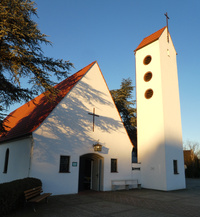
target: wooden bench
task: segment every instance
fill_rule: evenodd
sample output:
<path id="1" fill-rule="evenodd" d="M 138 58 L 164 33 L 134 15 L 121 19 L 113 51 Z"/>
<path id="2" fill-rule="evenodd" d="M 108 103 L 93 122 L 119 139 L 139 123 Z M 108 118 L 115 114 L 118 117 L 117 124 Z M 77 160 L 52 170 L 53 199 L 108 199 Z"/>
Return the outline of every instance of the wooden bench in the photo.
<path id="1" fill-rule="evenodd" d="M 34 204 L 39 202 L 43 200 L 43 199 L 47 200 L 45 201 L 48 202 L 48 197 L 53 193 L 45 193 L 41 194 L 43 191 L 41 186 L 40 186 L 38 187 L 37 187 L 24 191 L 25 199 L 26 202 L 32 203 L 34 212 L 36 212 Z"/>
<path id="2" fill-rule="evenodd" d="M 122 186 L 127 190 L 131 189 L 130 188 L 130 186 L 136 186 L 138 189 L 139 183 L 138 185 L 138 180 L 111 180 L 111 182 L 112 190 L 116 190 L 117 186 Z"/>

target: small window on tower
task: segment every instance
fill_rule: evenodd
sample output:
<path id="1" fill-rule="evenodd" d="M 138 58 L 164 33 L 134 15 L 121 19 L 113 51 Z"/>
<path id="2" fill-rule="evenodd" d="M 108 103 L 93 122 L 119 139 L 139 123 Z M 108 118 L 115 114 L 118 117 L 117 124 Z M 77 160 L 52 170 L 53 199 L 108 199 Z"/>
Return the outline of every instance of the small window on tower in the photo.
<path id="1" fill-rule="evenodd" d="M 170 53 L 168 48 L 167 50 L 167 54 L 170 58 Z"/>
<path id="2" fill-rule="evenodd" d="M 178 174 L 178 161 L 177 160 L 173 160 L 173 164 L 174 174 Z"/>
<path id="3" fill-rule="evenodd" d="M 150 55 L 148 55 L 144 58 L 143 63 L 145 65 L 147 65 L 151 62 L 152 58 Z"/>
<path id="4" fill-rule="evenodd" d="M 150 72 L 146 72 L 148 73 L 145 73 L 144 77 L 144 81 L 148 82 L 149 81 L 150 81 L 152 77 L 152 73 Z"/>
<path id="5" fill-rule="evenodd" d="M 152 89 L 148 89 L 147 91 L 146 89 L 145 96 L 146 99 L 150 99 L 153 95 L 153 90 Z"/>

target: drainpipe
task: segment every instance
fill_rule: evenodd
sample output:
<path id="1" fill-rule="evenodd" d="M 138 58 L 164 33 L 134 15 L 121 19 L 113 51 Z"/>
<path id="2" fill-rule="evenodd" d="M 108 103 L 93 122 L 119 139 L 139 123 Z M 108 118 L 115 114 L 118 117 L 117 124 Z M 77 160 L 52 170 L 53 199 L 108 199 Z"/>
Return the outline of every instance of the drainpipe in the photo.
<path id="1" fill-rule="evenodd" d="M 34 142 L 32 134 L 30 135 L 31 143 L 30 153 L 29 160 L 29 166 L 28 173 L 28 177 L 30 177 L 30 175 L 31 165 L 33 152 Z"/>

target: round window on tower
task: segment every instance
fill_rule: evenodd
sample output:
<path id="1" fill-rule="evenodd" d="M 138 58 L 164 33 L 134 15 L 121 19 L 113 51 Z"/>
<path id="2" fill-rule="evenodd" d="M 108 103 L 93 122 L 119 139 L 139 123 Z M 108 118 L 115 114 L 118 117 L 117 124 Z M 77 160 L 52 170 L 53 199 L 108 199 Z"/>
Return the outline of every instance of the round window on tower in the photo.
<path id="1" fill-rule="evenodd" d="M 145 96 L 146 99 L 150 99 L 153 95 L 153 90 L 152 89 L 148 89 L 147 91 L 146 89 Z"/>
<path id="2" fill-rule="evenodd" d="M 144 58 L 143 63 L 145 65 L 147 65 L 151 62 L 152 58 L 150 55 L 148 55 Z"/>
<path id="3" fill-rule="evenodd" d="M 147 82 L 151 80 L 152 78 L 152 72 L 148 71 L 150 72 L 145 73 L 144 77 L 144 81 Z"/>

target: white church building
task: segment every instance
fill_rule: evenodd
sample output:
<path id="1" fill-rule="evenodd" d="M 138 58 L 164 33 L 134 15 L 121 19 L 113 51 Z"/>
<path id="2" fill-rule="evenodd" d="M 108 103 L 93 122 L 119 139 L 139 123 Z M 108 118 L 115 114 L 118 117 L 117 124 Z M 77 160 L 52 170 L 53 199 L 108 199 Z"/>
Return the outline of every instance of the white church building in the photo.
<path id="1" fill-rule="evenodd" d="M 176 59 L 176 52 L 166 26 L 160 30 L 144 39 L 135 50 L 136 64 L 137 116 L 138 144 L 138 163 L 132 163 L 132 153 L 133 147 L 111 95 L 101 71 L 97 62 L 93 62 L 57 85 L 56 88 L 60 91 L 54 102 L 49 102 L 44 93 L 14 111 L 6 118 L 9 126 L 7 134 L 0 137 L 0 183 L 8 182 L 17 179 L 28 177 L 38 178 L 42 181 L 44 192 L 51 192 L 55 195 L 77 193 L 82 190 L 111 191 L 114 185 L 131 185 L 137 180 L 141 187 L 168 191 L 185 188 L 185 181 L 182 142 L 180 108 Z"/>

